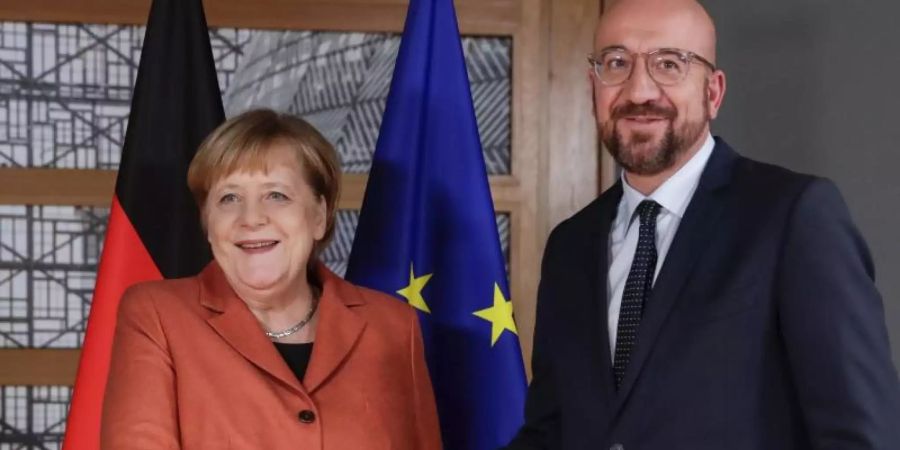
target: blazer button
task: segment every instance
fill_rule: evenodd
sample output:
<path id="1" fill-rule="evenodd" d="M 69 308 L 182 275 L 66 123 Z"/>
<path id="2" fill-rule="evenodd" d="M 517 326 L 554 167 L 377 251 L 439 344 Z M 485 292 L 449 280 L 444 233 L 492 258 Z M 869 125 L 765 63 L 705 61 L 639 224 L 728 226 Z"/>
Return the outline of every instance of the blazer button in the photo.
<path id="1" fill-rule="evenodd" d="M 314 423 L 316 416 L 314 412 L 310 410 L 301 410 L 298 414 L 299 421 L 303 423 Z"/>
<path id="2" fill-rule="evenodd" d="M 611 445 L 609 450 L 625 450 L 625 446 L 619 443 L 614 443 L 616 444 Z"/>

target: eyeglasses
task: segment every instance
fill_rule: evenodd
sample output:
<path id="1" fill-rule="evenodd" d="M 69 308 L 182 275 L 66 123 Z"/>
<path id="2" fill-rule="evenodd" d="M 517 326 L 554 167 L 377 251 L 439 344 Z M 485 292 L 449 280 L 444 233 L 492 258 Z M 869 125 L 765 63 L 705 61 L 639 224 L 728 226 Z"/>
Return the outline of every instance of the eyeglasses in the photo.
<path id="1" fill-rule="evenodd" d="M 703 65 L 713 71 L 717 71 L 716 66 L 703 57 L 689 51 L 671 48 L 663 48 L 643 53 L 630 52 L 621 48 L 612 48 L 603 51 L 598 55 L 589 55 L 588 60 L 599 81 L 603 84 L 609 86 L 615 86 L 624 83 L 631 77 L 637 58 L 642 55 L 645 59 L 647 72 L 651 79 L 660 85 L 671 86 L 679 83 L 685 79 L 688 73 L 691 63 L 695 62 Z"/>

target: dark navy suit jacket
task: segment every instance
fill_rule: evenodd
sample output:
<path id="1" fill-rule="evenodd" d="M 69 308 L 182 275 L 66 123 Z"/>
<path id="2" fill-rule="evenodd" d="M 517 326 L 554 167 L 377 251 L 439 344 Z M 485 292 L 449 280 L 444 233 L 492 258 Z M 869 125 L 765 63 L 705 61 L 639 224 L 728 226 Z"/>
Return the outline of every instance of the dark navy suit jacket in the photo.
<path id="1" fill-rule="evenodd" d="M 646 302 L 637 342 L 621 389 L 614 388 L 607 331 L 608 234 L 622 194 L 621 184 L 613 187 L 580 212 L 556 227 L 548 240 L 543 261 L 533 353 L 533 379 L 527 396 L 526 423 L 508 449 L 623 450 L 692 450 L 867 449 L 900 450 L 900 384 L 891 357 L 881 298 L 875 287 L 871 257 L 833 183 L 741 157 L 719 138 Z"/>

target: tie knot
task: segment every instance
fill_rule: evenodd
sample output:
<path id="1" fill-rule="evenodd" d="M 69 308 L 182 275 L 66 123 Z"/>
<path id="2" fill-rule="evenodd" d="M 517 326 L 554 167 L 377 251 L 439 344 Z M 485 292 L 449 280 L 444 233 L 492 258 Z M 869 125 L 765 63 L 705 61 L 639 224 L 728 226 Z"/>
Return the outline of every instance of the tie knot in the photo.
<path id="1" fill-rule="evenodd" d="M 649 223 L 655 223 L 656 218 L 662 206 L 653 200 L 643 200 L 638 206 L 636 212 L 638 214 L 641 224 L 645 225 Z"/>

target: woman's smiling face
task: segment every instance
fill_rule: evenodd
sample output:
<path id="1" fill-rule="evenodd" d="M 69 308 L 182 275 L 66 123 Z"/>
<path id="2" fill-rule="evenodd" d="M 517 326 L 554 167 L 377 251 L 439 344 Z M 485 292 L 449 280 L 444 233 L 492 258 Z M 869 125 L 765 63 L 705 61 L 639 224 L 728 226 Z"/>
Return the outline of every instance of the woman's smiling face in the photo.
<path id="1" fill-rule="evenodd" d="M 264 171 L 236 171 L 221 178 L 212 184 L 204 209 L 208 238 L 214 256 L 231 285 L 239 295 L 245 294 L 257 297 L 282 293 L 291 287 L 306 282 L 306 268 L 317 241 L 323 238 L 326 228 L 326 201 L 314 193 L 304 178 L 302 169 L 294 153 L 282 144 L 275 144 L 267 159 Z"/>

